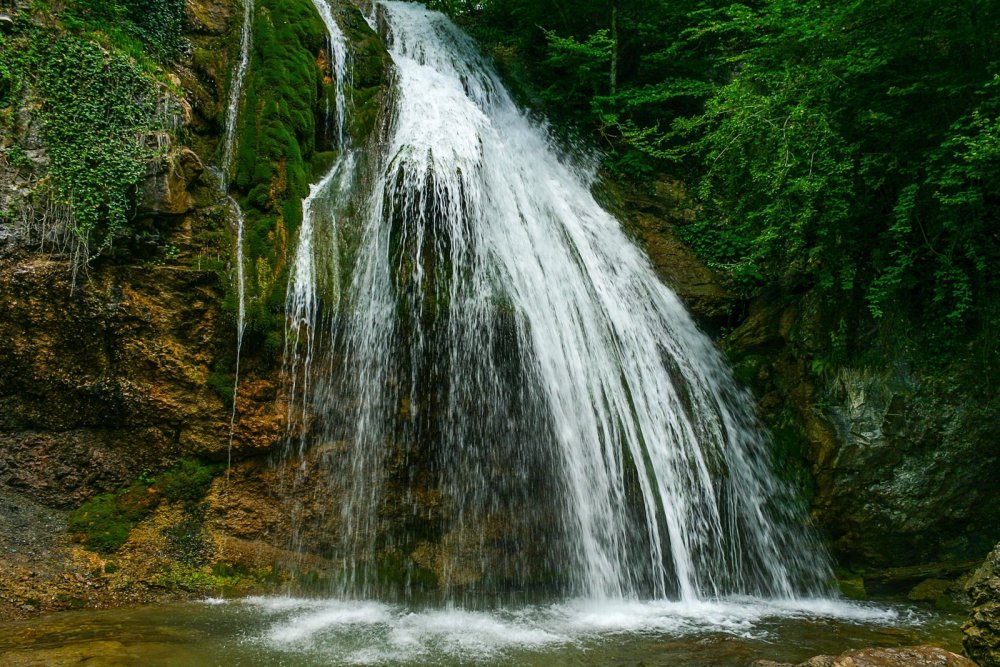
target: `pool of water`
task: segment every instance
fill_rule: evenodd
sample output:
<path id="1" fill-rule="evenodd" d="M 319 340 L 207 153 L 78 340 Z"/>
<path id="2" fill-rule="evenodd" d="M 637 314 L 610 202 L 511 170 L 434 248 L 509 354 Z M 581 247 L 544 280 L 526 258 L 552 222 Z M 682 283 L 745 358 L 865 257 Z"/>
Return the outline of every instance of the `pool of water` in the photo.
<path id="1" fill-rule="evenodd" d="M 368 601 L 271 597 L 228 601 L 220 600 L 101 611 L 66 612 L 0 625 L 0 664 L 9 665 L 291 665 L 385 664 L 390 665 L 636 665 L 745 666 L 761 658 L 795 662 L 823 653 L 840 653 L 850 648 L 928 643 L 959 651 L 962 618 L 895 604 L 814 600 L 782 602 L 737 599 L 692 603 L 661 601 L 575 601 L 481 611 L 444 607 L 419 608 Z"/>

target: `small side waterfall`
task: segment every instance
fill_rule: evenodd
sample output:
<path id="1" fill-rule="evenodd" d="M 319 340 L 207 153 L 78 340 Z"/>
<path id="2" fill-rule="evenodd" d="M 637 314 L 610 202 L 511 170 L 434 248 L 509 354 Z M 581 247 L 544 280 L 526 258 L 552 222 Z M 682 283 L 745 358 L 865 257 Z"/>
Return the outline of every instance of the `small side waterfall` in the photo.
<path id="1" fill-rule="evenodd" d="M 232 441 L 234 433 L 239 385 L 240 364 L 243 339 L 246 326 L 246 289 L 244 243 L 245 218 L 239 203 L 229 195 L 229 186 L 231 175 L 239 110 L 245 76 L 249 62 L 252 31 L 254 0 L 244 0 L 243 22 L 241 27 L 240 56 L 231 81 L 227 106 L 222 156 L 220 186 L 222 193 L 226 198 L 232 220 L 235 224 L 237 234 L 236 245 L 237 313 L 237 340 L 235 370 L 230 427 L 229 444 L 227 457 L 231 457 Z"/>
<path id="2" fill-rule="evenodd" d="M 357 154 L 345 135 L 346 117 L 346 88 L 351 67 L 347 39 L 334 16 L 327 0 L 312 0 L 327 30 L 330 73 L 333 80 L 335 107 L 332 120 L 332 128 L 339 152 L 332 165 L 320 180 L 312 186 L 302 205 L 303 216 L 286 294 L 285 375 L 289 382 L 288 423 L 302 425 L 302 436 L 307 435 L 306 424 L 310 407 L 314 400 L 311 382 L 312 366 L 320 340 L 330 340 L 322 337 L 321 304 L 325 301 L 328 316 L 336 312 L 341 290 L 340 247 L 338 229 L 338 204 L 344 201 L 354 178 Z M 297 454 L 301 454 L 306 441 L 300 440 Z"/>
<path id="3" fill-rule="evenodd" d="M 447 597 L 464 590 L 523 590 L 534 586 L 592 598 L 648 597 L 693 600 L 732 595 L 784 598 L 825 592 L 829 565 L 786 491 L 770 470 L 768 447 L 753 414 L 752 401 L 735 384 L 717 349 L 696 327 L 675 294 L 658 280 L 647 259 L 592 196 L 593 168 L 558 151 L 545 128 L 516 107 L 492 66 L 445 16 L 409 2 L 381 2 L 376 6 L 396 72 L 390 119 L 373 182 L 353 186 L 354 154 L 348 146 L 304 203 L 304 218 L 288 292 L 287 362 L 293 370 L 295 405 L 303 407 L 303 435 L 294 452 L 326 451 L 307 462 L 338 491 L 327 500 L 335 536 L 329 554 L 344 563 L 344 595 L 376 594 L 384 564 L 409 560 L 404 588 L 431 571 Z M 337 227 L 348 224 L 360 230 L 347 277 L 343 281 Z M 315 0 L 334 41 L 344 39 L 323 0 Z M 321 294 L 328 294 L 326 325 L 319 324 Z M 338 124 L 345 109 L 338 92 Z"/>
<path id="4" fill-rule="evenodd" d="M 229 91 L 229 97 L 226 111 L 225 130 L 222 153 L 221 169 L 223 174 L 224 187 L 228 192 L 228 181 L 230 177 L 235 148 L 235 140 L 239 110 L 242 93 L 243 83 L 250 59 L 250 49 L 252 42 L 252 30 L 254 6 L 254 0 L 243 0 L 243 19 L 241 30 L 239 60 L 232 76 Z"/>

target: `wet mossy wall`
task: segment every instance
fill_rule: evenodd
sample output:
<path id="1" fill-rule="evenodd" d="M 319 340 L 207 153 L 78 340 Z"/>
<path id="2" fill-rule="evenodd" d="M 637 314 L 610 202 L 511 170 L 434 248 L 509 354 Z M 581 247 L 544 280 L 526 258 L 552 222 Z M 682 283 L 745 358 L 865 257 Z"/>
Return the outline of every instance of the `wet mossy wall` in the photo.
<path id="1" fill-rule="evenodd" d="M 238 196 L 246 217 L 244 249 L 246 259 L 248 343 L 269 355 L 281 354 L 285 295 L 290 255 L 302 217 L 302 201 L 332 162 L 338 148 L 331 126 L 335 99 L 326 29 L 311 0 L 256 0 L 251 57 L 244 82 L 237 131 L 235 170 L 231 176 L 233 193 Z M 350 107 L 348 132 L 356 146 L 365 143 L 376 125 L 388 58 L 383 45 L 354 7 L 341 6 L 336 13 L 351 45 L 353 69 L 347 94 Z M 231 315 L 236 312 L 237 294 L 231 289 L 224 307 Z"/>
<path id="2" fill-rule="evenodd" d="M 234 190 L 239 196 L 246 218 L 244 235 L 248 296 L 248 332 L 252 341 L 274 351 L 279 350 L 288 247 L 301 221 L 301 203 L 315 177 L 311 164 L 317 145 L 317 119 L 323 119 L 324 94 L 323 73 L 320 66 L 327 43 L 326 29 L 310 0 L 258 0 L 255 9 L 251 58 L 244 82 L 242 103 L 239 115 Z M 235 311 L 237 294 L 231 292 L 225 305 L 227 310 Z"/>

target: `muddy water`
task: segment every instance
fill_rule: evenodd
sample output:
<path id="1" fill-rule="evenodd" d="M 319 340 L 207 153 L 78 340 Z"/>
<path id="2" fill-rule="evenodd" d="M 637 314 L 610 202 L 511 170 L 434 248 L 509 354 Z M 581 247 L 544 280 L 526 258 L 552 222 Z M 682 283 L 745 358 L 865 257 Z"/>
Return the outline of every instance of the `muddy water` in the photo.
<path id="1" fill-rule="evenodd" d="M 811 601 L 788 603 L 736 600 L 697 603 L 577 601 L 485 611 L 450 608 L 410 608 L 369 601 L 315 600 L 284 598 L 254 598 L 238 601 L 220 600 L 130 609 L 57 613 L 28 621 L 0 624 L 0 665 L 335 665 L 339 664 L 434 665 L 640 665 L 745 666 L 760 658 L 797 662 L 818 654 L 839 653 L 850 648 L 928 643 L 959 651 L 961 618 L 900 605 Z"/>

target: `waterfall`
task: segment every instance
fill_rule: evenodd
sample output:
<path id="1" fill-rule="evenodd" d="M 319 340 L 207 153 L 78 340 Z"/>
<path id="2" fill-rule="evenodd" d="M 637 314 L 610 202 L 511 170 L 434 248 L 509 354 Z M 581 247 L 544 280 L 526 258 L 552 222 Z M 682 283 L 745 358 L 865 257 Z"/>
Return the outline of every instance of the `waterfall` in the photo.
<path id="1" fill-rule="evenodd" d="M 220 189 L 226 199 L 231 218 L 235 224 L 237 234 L 236 245 L 237 311 L 237 340 L 235 369 L 229 439 L 227 450 L 227 463 L 231 463 L 231 455 L 236 415 L 239 384 L 240 363 L 246 316 L 246 290 L 244 244 L 245 217 L 239 204 L 229 193 L 229 189 L 234 151 L 239 108 L 244 80 L 249 61 L 252 36 L 252 27 L 254 0 L 244 0 L 243 22 L 241 27 L 240 58 L 234 71 L 230 87 L 226 114 L 221 166 Z"/>
<path id="2" fill-rule="evenodd" d="M 286 295 L 286 318 L 284 374 L 288 380 L 288 424 L 305 424 L 313 397 L 311 384 L 312 366 L 323 325 L 320 320 L 321 306 L 325 299 L 328 309 L 335 311 L 340 297 L 340 248 L 337 221 L 337 203 L 344 201 L 354 179 L 357 154 L 345 135 L 347 105 L 345 92 L 351 67 L 346 37 L 334 17 L 328 0 L 312 0 L 327 30 L 328 59 L 334 86 L 334 117 L 331 125 L 339 152 L 331 166 L 318 183 L 313 184 L 302 205 L 302 218 Z M 299 454 L 306 442 L 300 440 Z"/>
<path id="3" fill-rule="evenodd" d="M 675 294 L 658 280 L 646 257 L 593 198 L 594 165 L 558 150 L 547 129 L 516 106 L 492 66 L 444 15 L 408 2 L 381 2 L 377 8 L 396 74 L 388 127 L 373 174 L 364 187 L 346 186 L 353 163 L 348 149 L 309 196 L 289 288 L 289 350 L 305 348 L 308 361 L 292 354 L 310 442 L 325 453 L 310 460 L 339 492 L 325 499 L 337 537 L 330 553 L 344 563 L 346 595 L 380 593 L 379 572 L 407 558 L 405 587 L 432 571 L 448 597 L 465 590 L 522 590 L 536 585 L 594 599 L 649 597 L 694 600 L 734 594 L 781 598 L 824 592 L 828 571 L 825 556 L 770 467 L 769 452 L 748 396 L 737 387 L 717 349 L 697 328 Z M 348 274 L 321 348 L 315 347 L 320 287 L 316 216 L 325 201 L 328 251 L 352 260 L 326 260 Z M 338 224 L 360 229 L 351 252 L 335 242 Z M 331 39 L 344 37 L 329 20 Z"/>
<path id="4" fill-rule="evenodd" d="M 250 57 L 250 48 L 252 41 L 252 28 L 254 4 L 254 0 L 243 0 L 243 19 L 241 31 L 239 60 L 232 76 L 226 113 L 221 167 L 223 178 L 223 188 L 228 191 L 228 186 L 233 159 L 238 116 L 243 84 Z"/>

